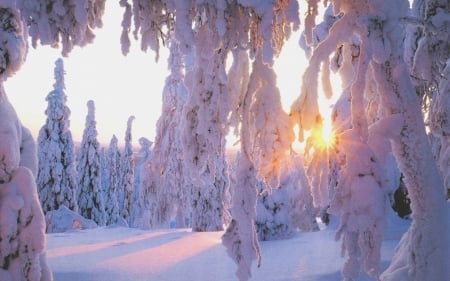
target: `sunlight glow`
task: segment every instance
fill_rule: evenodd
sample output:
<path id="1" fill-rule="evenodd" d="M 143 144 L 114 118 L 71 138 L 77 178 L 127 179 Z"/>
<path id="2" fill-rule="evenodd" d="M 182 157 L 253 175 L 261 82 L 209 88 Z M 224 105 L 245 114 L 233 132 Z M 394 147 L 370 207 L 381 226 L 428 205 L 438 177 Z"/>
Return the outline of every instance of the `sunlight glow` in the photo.
<path id="1" fill-rule="evenodd" d="M 324 118 L 322 129 L 322 138 L 325 144 L 329 147 L 334 145 L 336 141 L 336 137 L 332 126 L 330 118 L 326 118 L 325 120 Z"/>
<path id="2" fill-rule="evenodd" d="M 307 144 L 308 146 L 313 147 L 316 149 L 327 149 L 331 147 L 335 144 L 336 140 L 331 123 L 331 119 L 330 121 L 329 118 L 322 120 L 322 122 L 320 123 L 312 130 L 310 138 L 308 140 L 309 144 Z"/>

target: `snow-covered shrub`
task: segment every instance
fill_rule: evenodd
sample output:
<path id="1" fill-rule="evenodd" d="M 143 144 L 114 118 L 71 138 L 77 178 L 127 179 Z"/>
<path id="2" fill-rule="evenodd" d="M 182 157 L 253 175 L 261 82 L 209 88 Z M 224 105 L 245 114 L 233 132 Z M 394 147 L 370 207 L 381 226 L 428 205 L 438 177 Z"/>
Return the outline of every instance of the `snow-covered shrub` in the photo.
<path id="1" fill-rule="evenodd" d="M 53 210 L 48 212 L 45 216 L 46 228 L 46 233 L 53 233 L 68 232 L 78 230 L 96 228 L 97 224 L 92 220 L 87 219 L 77 213 L 72 211 L 62 204 L 57 210 Z"/>
<path id="2" fill-rule="evenodd" d="M 313 200 L 310 188 L 310 184 L 305 172 L 300 156 L 294 154 L 292 158 L 287 164 L 283 166 L 283 172 L 280 179 L 280 186 L 275 189 L 270 190 L 264 183 L 258 182 L 258 193 L 257 212 L 255 220 L 257 234 L 260 240 L 284 239 L 290 237 L 298 229 L 302 231 L 315 231 L 319 230 L 316 220 L 317 210 L 313 205 Z"/>
<path id="3" fill-rule="evenodd" d="M 267 240 L 284 239 L 290 237 L 294 232 L 289 220 L 289 209 L 290 209 L 287 192 L 285 188 L 279 187 L 271 191 L 266 187 L 264 183 L 260 182 L 258 184 L 258 198 L 255 221 L 256 229 L 259 240 Z"/>

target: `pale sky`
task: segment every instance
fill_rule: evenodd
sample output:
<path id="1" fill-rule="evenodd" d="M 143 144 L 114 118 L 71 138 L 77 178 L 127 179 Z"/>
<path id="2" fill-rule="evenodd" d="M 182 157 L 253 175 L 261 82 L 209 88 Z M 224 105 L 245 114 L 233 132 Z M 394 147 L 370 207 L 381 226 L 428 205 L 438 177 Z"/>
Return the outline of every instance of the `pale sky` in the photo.
<path id="1" fill-rule="evenodd" d="M 135 115 L 132 131 L 134 147 L 138 147 L 138 139 L 143 136 L 153 141 L 155 137 L 155 127 L 161 111 L 162 92 L 167 74 L 167 50 L 162 46 L 159 63 L 155 63 L 155 53 L 151 51 L 144 53 L 139 48 L 139 42 L 132 41 L 132 48 L 129 55 L 125 57 L 121 54 L 120 37 L 121 28 L 120 26 L 123 10 L 117 2 L 108 1 L 106 5 L 103 28 L 96 30 L 95 42 L 83 48 L 76 47 L 70 54 L 68 58 L 64 58 L 67 105 L 71 109 L 70 128 L 75 141 L 81 141 L 87 113 L 86 102 L 90 99 L 95 101 L 98 139 L 102 144 L 108 144 L 114 133 L 123 145 L 127 120 L 130 115 Z M 15 108 L 23 124 L 30 129 L 36 139 L 40 128 L 45 124 L 46 95 L 53 89 L 54 77 L 54 63 L 60 56 L 60 50 L 45 46 L 40 46 L 36 49 L 30 48 L 25 63 L 15 76 L 8 79 L 4 84 L 8 97 Z M 292 37 L 291 42 L 284 47 L 281 55 L 276 64 L 278 82 L 284 108 L 288 110 L 292 102 L 299 94 L 301 74 L 306 66 L 303 50 L 298 47 L 298 33 Z"/>

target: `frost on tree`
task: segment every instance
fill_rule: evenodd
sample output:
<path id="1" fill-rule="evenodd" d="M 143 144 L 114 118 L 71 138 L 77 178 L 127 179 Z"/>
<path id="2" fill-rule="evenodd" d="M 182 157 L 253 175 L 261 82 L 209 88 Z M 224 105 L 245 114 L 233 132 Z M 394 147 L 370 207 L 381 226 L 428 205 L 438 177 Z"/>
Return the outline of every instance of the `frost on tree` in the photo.
<path id="1" fill-rule="evenodd" d="M 105 172 L 106 181 L 105 192 L 105 207 L 106 225 L 113 225 L 118 223 L 120 219 L 120 210 L 118 202 L 117 193 L 119 182 L 120 176 L 119 172 L 120 166 L 120 152 L 118 146 L 118 141 L 117 136 L 113 135 L 106 153 L 105 162 L 105 169 L 102 170 Z"/>
<path id="2" fill-rule="evenodd" d="M 136 117 L 133 116 L 128 117 L 127 125 L 125 135 L 125 144 L 123 152 L 121 153 L 120 168 L 119 198 L 120 214 L 123 219 L 130 225 L 133 225 L 131 214 L 131 207 L 134 189 L 134 165 L 132 145 L 132 123 Z"/>
<path id="3" fill-rule="evenodd" d="M 408 1 L 373 1 L 369 2 L 341 1 L 333 1 L 333 10 L 335 15 L 342 13 L 342 17 L 333 24 L 327 38 L 319 44 L 312 54 L 309 67 L 304 76 L 304 82 L 315 81 L 304 85 L 302 104 L 297 111 L 301 128 L 311 129 L 314 124 L 314 118 L 317 114 L 317 74 L 322 63 L 326 62 L 331 54 L 343 44 L 352 44 L 355 36 L 360 49 L 352 78 L 348 88 L 350 92 L 351 128 L 343 133 L 339 140 L 346 152 L 345 164 L 333 202 L 332 211 L 341 215 L 341 224 L 337 235 L 343 235 L 343 245 L 349 257 L 343 271 L 344 278 L 353 279 L 358 275 L 360 266 L 374 277 L 380 276 L 379 267 L 379 258 L 380 236 L 384 218 L 383 206 L 386 200 L 384 195 L 387 191 L 390 182 L 386 178 L 385 170 L 381 169 L 387 159 L 386 139 L 392 142 L 392 150 L 405 179 L 413 210 L 411 227 L 405 235 L 389 268 L 381 276 L 381 280 L 446 280 L 448 276 L 446 270 L 447 254 L 444 245 L 448 245 L 445 205 L 441 182 L 428 143 L 419 104 L 405 64 L 403 60 L 403 38 L 400 21 L 407 15 Z M 365 95 L 371 92 L 378 97 L 377 121 L 370 126 L 371 110 L 365 112 Z M 354 157 L 351 151 L 357 151 L 358 157 Z M 367 200 L 358 200 L 363 197 Z"/>
<path id="4" fill-rule="evenodd" d="M 35 178 L 37 170 L 36 145 L 29 132 L 21 123 L 13 107 L 9 102 L 3 87 L 3 83 L 20 68 L 25 58 L 26 46 L 23 27 L 18 12 L 13 4 L 2 2 L 0 6 L 0 35 L 1 41 L 0 66 L 0 212 L 0 279 L 7 281 L 20 281 L 24 280 L 43 281 L 51 281 L 53 277 L 47 265 L 45 254 L 45 222 L 37 192 Z"/>
<path id="5" fill-rule="evenodd" d="M 62 59 L 58 59 L 55 64 L 55 79 L 54 90 L 49 93 L 46 99 L 48 103 L 46 111 L 47 118 L 44 126 L 40 129 L 38 139 L 38 153 L 39 167 L 36 181 L 39 191 L 39 195 L 44 213 L 57 209 L 61 206 L 65 206 L 71 210 L 77 212 L 76 192 L 77 188 L 74 145 L 70 128 L 70 110 L 66 104 L 67 97 L 64 92 L 65 88 L 64 81 L 64 69 Z"/>
<path id="6" fill-rule="evenodd" d="M 104 200 L 102 192 L 101 179 L 100 150 L 100 145 L 97 139 L 97 134 L 95 115 L 95 106 L 93 101 L 89 100 L 87 103 L 88 111 L 86 118 L 86 122 L 81 143 L 77 155 L 78 155 L 77 164 L 78 186 L 78 201 L 79 213 L 84 217 L 92 220 L 100 226 L 106 225 Z"/>

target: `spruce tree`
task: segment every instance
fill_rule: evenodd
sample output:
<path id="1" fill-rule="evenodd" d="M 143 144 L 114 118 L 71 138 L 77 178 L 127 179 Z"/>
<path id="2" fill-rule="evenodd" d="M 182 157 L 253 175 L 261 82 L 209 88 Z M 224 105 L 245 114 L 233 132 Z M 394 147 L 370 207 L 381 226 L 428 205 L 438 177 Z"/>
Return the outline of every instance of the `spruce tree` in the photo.
<path id="1" fill-rule="evenodd" d="M 135 118 L 134 116 L 130 116 L 127 122 L 127 126 L 125 134 L 125 145 L 124 150 L 121 156 L 120 171 L 120 194 L 121 192 L 120 200 L 121 216 L 128 224 L 132 224 L 130 220 L 132 199 L 134 188 L 134 166 L 132 144 L 132 132 L 131 134 L 132 127 L 132 123 Z"/>
<path id="2" fill-rule="evenodd" d="M 39 167 L 36 181 L 38 187 L 40 200 L 44 213 L 58 209 L 61 205 L 65 206 L 71 210 L 77 211 L 76 193 L 77 183 L 76 178 L 74 146 L 70 129 L 70 110 L 66 104 L 67 97 L 64 92 L 65 88 L 64 79 L 64 67 L 62 59 L 58 59 L 55 64 L 55 68 L 54 72 L 55 78 L 54 90 L 49 93 L 47 97 L 48 106 L 45 112 L 47 116 L 45 125 L 40 129 L 38 139 L 38 155 Z"/>
<path id="3" fill-rule="evenodd" d="M 84 217 L 88 219 L 91 219 L 100 226 L 105 225 L 105 213 L 104 200 L 102 195 L 101 178 L 100 151 L 100 145 L 97 139 L 97 133 L 95 115 L 95 108 L 94 101 L 90 100 L 87 102 L 88 112 L 86 119 L 86 123 L 80 148 L 78 155 L 77 168 L 79 189 L 78 198 L 79 213 Z"/>
<path id="4" fill-rule="evenodd" d="M 106 153 L 105 162 L 105 167 L 104 171 L 106 175 L 105 176 L 105 205 L 106 221 L 106 225 L 110 225 L 115 224 L 119 222 L 120 214 L 120 210 L 117 197 L 117 192 L 119 181 L 120 154 L 118 147 L 118 139 L 114 134 L 110 142 L 108 149 Z"/>

